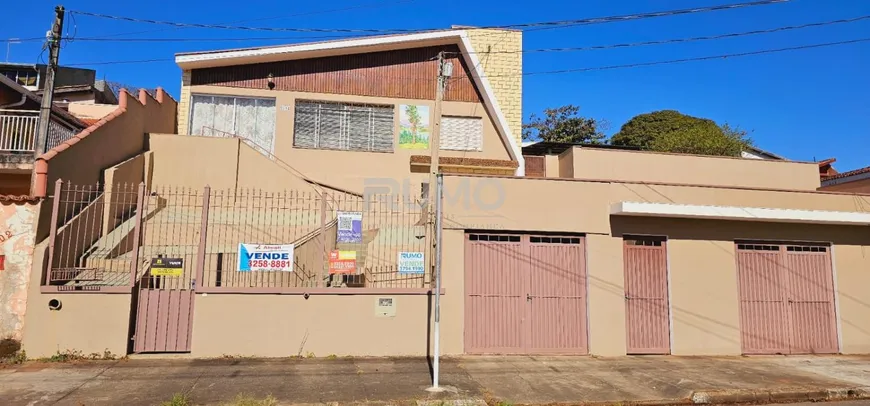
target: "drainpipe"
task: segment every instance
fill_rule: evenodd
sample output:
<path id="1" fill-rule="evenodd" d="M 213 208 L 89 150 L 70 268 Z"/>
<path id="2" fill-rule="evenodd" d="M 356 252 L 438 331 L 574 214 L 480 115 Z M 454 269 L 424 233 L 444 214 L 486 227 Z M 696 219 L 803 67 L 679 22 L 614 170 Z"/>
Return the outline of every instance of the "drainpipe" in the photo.
<path id="1" fill-rule="evenodd" d="M 17 107 L 21 106 L 26 102 L 27 98 L 25 94 L 22 94 L 21 99 L 19 102 L 9 104 L 5 105 L 0 105 L 0 109 L 10 108 Z"/>

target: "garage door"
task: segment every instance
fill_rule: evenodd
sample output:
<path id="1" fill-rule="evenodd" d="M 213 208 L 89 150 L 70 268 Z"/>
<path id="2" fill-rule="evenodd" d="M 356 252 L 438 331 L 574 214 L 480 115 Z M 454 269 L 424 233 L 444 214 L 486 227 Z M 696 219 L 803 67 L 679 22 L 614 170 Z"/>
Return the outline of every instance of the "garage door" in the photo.
<path id="1" fill-rule="evenodd" d="M 583 354 L 587 353 L 585 244 L 581 236 L 569 236 L 469 233 L 466 237 L 465 261 L 466 283 L 465 349 L 467 353 L 514 354 Z"/>
<path id="2" fill-rule="evenodd" d="M 795 354 L 838 353 L 838 346 L 830 247 L 823 245 L 803 244 L 737 243 L 737 254 L 742 344 L 743 352 L 747 354 Z"/>

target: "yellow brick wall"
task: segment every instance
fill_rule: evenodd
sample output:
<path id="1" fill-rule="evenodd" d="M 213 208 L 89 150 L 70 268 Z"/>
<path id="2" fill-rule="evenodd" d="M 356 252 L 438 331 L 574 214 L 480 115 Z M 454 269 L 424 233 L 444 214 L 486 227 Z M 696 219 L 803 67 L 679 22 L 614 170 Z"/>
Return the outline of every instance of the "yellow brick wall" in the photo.
<path id="1" fill-rule="evenodd" d="M 182 81 L 179 100 L 178 103 L 178 112 L 177 117 L 178 129 L 177 133 L 185 135 L 188 134 L 188 118 L 190 106 L 190 90 L 191 70 L 184 70 L 182 73 Z"/>
<path id="2" fill-rule="evenodd" d="M 487 29 L 467 29 L 468 36 L 485 74 L 492 88 L 499 106 L 507 121 L 513 136 L 518 146 L 521 145 L 522 105 L 522 37 L 522 31 Z"/>

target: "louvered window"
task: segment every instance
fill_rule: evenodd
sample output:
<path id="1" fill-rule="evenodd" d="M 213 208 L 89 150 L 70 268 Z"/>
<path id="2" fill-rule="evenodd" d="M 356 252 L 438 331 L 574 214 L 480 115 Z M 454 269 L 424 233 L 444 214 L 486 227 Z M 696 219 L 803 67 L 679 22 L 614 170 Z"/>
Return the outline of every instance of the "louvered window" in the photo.
<path id="1" fill-rule="evenodd" d="M 455 117 L 443 116 L 441 122 L 441 139 L 440 141 L 442 150 L 477 151 L 482 151 L 483 126 L 482 119 L 474 117 Z"/>
<path id="2" fill-rule="evenodd" d="M 191 118 L 189 126 L 189 135 L 196 135 L 222 137 L 232 137 L 236 136 L 250 140 L 259 149 L 268 155 L 272 153 L 276 123 L 276 105 L 274 99 L 252 98 L 225 96 L 199 95 L 191 95 Z"/>
<path id="3" fill-rule="evenodd" d="M 383 152 L 392 152 L 394 135 L 394 106 L 386 105 L 369 105 L 311 101 L 297 101 L 295 107 L 294 147 L 304 148 Z"/>

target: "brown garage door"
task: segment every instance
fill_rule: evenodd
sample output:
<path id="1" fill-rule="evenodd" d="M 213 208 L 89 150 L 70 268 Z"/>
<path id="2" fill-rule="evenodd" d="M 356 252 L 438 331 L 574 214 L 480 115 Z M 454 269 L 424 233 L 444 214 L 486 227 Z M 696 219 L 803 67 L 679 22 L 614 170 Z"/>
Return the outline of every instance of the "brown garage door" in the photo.
<path id="1" fill-rule="evenodd" d="M 668 281 L 666 239 L 661 237 L 638 236 L 624 238 L 624 258 L 627 349 L 628 354 L 670 354 L 670 328 L 668 294 Z"/>
<path id="2" fill-rule="evenodd" d="M 465 261 L 466 283 L 465 349 L 467 353 L 516 354 L 583 354 L 587 353 L 585 245 L 581 236 L 566 236 L 469 233 L 466 237 Z"/>
<path id="3" fill-rule="evenodd" d="M 747 354 L 793 354 L 838 353 L 838 345 L 830 248 L 824 245 L 799 244 L 737 243 L 737 254 L 742 344 L 743 352 Z"/>

